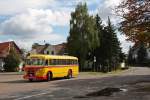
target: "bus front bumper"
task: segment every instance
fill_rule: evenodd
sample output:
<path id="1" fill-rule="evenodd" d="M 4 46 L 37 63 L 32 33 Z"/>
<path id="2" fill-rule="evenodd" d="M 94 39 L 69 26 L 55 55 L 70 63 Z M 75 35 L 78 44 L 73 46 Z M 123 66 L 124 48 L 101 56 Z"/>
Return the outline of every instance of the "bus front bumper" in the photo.
<path id="1" fill-rule="evenodd" d="M 28 75 L 24 75 L 23 78 L 26 79 L 39 80 L 46 80 L 47 78 L 47 76 L 36 76 Z"/>

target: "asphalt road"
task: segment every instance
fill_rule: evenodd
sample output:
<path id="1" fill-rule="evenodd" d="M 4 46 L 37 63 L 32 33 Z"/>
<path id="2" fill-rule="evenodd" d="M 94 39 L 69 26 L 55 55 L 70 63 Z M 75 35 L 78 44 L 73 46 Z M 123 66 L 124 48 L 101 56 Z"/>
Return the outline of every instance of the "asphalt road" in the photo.
<path id="1" fill-rule="evenodd" d="M 25 80 L 22 80 L 22 75 L 8 73 L 4 74 L 0 73 L 0 100 L 150 100 L 150 68 L 142 67 L 135 67 L 128 70 L 127 70 L 115 73 L 103 74 L 97 74 L 81 73 L 78 78 L 68 79 L 56 79 L 52 81 L 48 82 L 29 82 Z"/>

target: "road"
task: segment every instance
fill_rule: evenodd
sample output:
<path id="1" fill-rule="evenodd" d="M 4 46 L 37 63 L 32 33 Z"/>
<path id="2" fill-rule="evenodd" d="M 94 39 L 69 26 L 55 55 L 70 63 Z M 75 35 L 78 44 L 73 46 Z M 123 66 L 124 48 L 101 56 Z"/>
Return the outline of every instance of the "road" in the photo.
<path id="1" fill-rule="evenodd" d="M 48 82 L 28 82 L 27 80 L 23 80 L 21 75 L 13 73 L 0 73 L 0 100 L 52 100 L 150 100 L 150 68 L 142 67 L 133 67 L 128 70 L 125 70 L 120 72 L 104 74 L 90 73 L 80 73 L 79 77 L 78 78 L 66 79 L 56 79 L 52 81 Z"/>

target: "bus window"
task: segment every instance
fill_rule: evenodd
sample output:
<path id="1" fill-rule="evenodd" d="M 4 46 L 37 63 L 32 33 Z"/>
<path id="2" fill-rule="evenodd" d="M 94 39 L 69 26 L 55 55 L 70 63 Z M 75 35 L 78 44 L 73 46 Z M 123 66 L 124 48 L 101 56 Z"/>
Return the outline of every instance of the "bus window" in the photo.
<path id="1" fill-rule="evenodd" d="M 71 60 L 71 65 L 74 65 L 74 60 Z"/>
<path id="2" fill-rule="evenodd" d="M 27 59 L 26 62 L 27 65 L 44 65 L 45 64 L 43 59 Z"/>
<path id="3" fill-rule="evenodd" d="M 57 65 L 58 64 L 58 60 L 56 59 L 52 59 L 51 61 L 51 65 Z"/>
<path id="4" fill-rule="evenodd" d="M 57 64 L 58 65 L 63 65 L 61 63 L 61 59 L 58 59 Z"/>
<path id="5" fill-rule="evenodd" d="M 63 59 L 59 59 L 59 65 L 65 65 L 63 63 Z"/>
<path id="6" fill-rule="evenodd" d="M 65 61 L 66 60 L 62 59 L 62 65 L 65 65 Z"/>

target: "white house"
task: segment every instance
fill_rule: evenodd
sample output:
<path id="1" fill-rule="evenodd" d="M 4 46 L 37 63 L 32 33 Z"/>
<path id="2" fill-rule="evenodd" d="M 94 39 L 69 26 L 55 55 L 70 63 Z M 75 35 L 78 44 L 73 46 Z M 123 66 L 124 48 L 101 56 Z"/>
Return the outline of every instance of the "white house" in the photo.
<path id="1" fill-rule="evenodd" d="M 31 49 L 30 54 L 42 54 L 55 55 L 64 55 L 66 52 L 66 43 L 64 43 L 56 45 L 52 45 L 48 44 L 42 45 L 35 43 L 32 47 L 32 51 Z"/>

